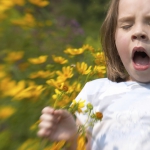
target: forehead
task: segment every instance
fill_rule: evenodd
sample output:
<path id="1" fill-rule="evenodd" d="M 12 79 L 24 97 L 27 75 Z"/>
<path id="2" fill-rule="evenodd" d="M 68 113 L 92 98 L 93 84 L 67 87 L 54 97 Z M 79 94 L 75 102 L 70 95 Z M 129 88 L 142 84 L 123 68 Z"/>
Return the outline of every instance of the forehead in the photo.
<path id="1" fill-rule="evenodd" d="M 118 12 L 120 17 L 120 15 L 125 15 L 123 14 L 128 15 L 126 14 L 130 15 L 137 14 L 142 14 L 140 13 L 145 14 L 150 14 L 150 0 L 120 0 L 119 5 Z"/>

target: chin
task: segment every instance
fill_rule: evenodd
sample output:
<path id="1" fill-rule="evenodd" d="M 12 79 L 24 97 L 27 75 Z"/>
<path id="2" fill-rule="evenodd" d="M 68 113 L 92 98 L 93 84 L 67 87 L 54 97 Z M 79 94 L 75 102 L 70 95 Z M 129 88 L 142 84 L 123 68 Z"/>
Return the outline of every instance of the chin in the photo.
<path id="1" fill-rule="evenodd" d="M 131 76 L 130 81 L 134 81 L 142 83 L 150 83 L 150 79 L 147 79 L 143 77 L 142 79 L 141 77 L 133 78 Z"/>

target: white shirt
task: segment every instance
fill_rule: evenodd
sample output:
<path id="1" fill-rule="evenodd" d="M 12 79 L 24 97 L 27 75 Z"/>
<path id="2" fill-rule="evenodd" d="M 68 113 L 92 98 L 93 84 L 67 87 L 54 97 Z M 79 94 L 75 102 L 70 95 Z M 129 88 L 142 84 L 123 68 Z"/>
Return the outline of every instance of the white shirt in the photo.
<path id="1" fill-rule="evenodd" d="M 103 112 L 103 118 L 101 122 L 96 123 L 92 129 L 89 129 L 92 135 L 92 150 L 150 150 L 150 83 L 147 84 L 130 81 L 117 83 L 111 81 L 106 78 L 102 79 L 98 79 L 87 83 L 77 97 L 76 100 L 86 100 L 86 103 L 90 103 L 94 106 L 93 112 Z M 83 124 L 87 121 L 87 116 L 82 114 L 77 113 L 77 117 Z"/>

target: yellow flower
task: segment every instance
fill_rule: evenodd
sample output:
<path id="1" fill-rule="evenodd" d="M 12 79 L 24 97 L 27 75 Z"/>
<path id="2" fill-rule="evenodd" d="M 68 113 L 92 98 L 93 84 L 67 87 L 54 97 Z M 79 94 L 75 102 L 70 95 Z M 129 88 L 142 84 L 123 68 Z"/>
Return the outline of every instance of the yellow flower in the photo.
<path id="1" fill-rule="evenodd" d="M 68 88 L 69 93 L 76 92 L 80 92 L 81 90 L 81 83 L 79 83 L 75 81 L 70 87 L 69 85 L 69 90 Z"/>
<path id="2" fill-rule="evenodd" d="M 94 52 L 94 48 L 91 46 L 87 44 L 85 46 L 84 44 L 82 48 L 85 50 L 88 50 L 92 52 Z"/>
<path id="3" fill-rule="evenodd" d="M 23 6 L 25 4 L 25 0 L 12 0 L 14 4 L 21 6 Z"/>
<path id="4" fill-rule="evenodd" d="M 78 139 L 77 146 L 77 150 L 86 150 L 86 145 L 85 136 L 79 136 Z"/>
<path id="5" fill-rule="evenodd" d="M 34 86 L 29 86 L 29 87 L 25 89 L 13 98 L 16 99 L 20 100 L 26 98 L 35 98 L 33 100 L 39 97 L 41 94 L 45 89 L 43 86 L 44 85 L 32 85 Z"/>
<path id="6" fill-rule="evenodd" d="M 6 76 L 7 75 L 5 71 L 1 70 L 3 71 L 0 70 L 0 79 Z"/>
<path id="7" fill-rule="evenodd" d="M 82 109 L 85 105 L 85 100 L 80 99 L 78 102 L 75 100 L 73 100 L 71 105 L 70 108 L 71 112 L 74 113 L 77 111 L 80 113 L 82 112 Z"/>
<path id="8" fill-rule="evenodd" d="M 103 64 L 104 65 L 105 64 L 105 60 L 104 53 L 102 52 L 96 52 L 98 53 L 94 53 L 93 55 L 95 59 L 95 63 L 98 65 Z"/>
<path id="9" fill-rule="evenodd" d="M 44 55 L 42 56 L 37 57 L 39 58 L 29 58 L 28 61 L 33 64 L 41 64 L 45 62 L 46 62 L 48 56 Z"/>
<path id="10" fill-rule="evenodd" d="M 52 146 L 51 145 L 50 149 L 46 148 L 43 150 L 59 150 L 63 147 L 66 142 L 65 141 L 61 141 L 59 142 L 54 142 Z"/>
<path id="11" fill-rule="evenodd" d="M 56 71 L 56 73 L 58 76 L 57 80 L 64 81 L 69 78 L 72 78 L 73 76 L 73 72 L 72 74 L 73 70 L 73 67 L 72 69 L 69 65 L 68 67 L 64 67 L 62 68 L 62 72 L 60 71 Z"/>
<path id="12" fill-rule="evenodd" d="M 102 52 L 96 52 L 98 53 L 93 53 L 93 56 L 97 59 L 105 60 L 104 59 L 104 53 Z"/>
<path id="13" fill-rule="evenodd" d="M 7 93 L 8 96 L 15 96 L 19 94 L 19 93 L 25 89 L 25 82 L 26 81 L 23 80 L 19 81 L 16 85 L 15 83 L 14 87 L 9 89 Z"/>
<path id="14" fill-rule="evenodd" d="M 62 99 L 57 102 L 57 107 L 59 108 L 63 108 L 67 106 L 69 103 L 70 105 L 71 100 L 72 100 L 69 96 L 65 95 L 62 96 L 64 97 L 60 98 Z"/>
<path id="15" fill-rule="evenodd" d="M 95 66 L 93 70 L 93 73 L 99 75 L 97 76 L 101 78 L 105 76 L 106 72 L 106 67 L 104 66 Z"/>
<path id="16" fill-rule="evenodd" d="M 57 88 L 59 88 L 59 87 L 62 82 L 57 80 L 51 79 L 46 81 L 47 84 Z"/>
<path id="17" fill-rule="evenodd" d="M 29 0 L 29 2 L 40 7 L 44 7 L 48 5 L 50 3 L 46 0 Z"/>
<path id="18" fill-rule="evenodd" d="M 84 62 L 80 63 L 78 61 L 76 67 L 78 72 L 83 75 L 89 74 L 91 71 L 92 66 L 91 66 L 88 68 L 87 64 Z"/>
<path id="19" fill-rule="evenodd" d="M 16 82 L 12 80 L 8 77 L 6 77 L 0 81 L 0 91 L 2 91 L 2 96 L 10 96 L 10 92 L 12 88 L 13 90 L 16 86 Z"/>
<path id="20" fill-rule="evenodd" d="M 58 98 L 61 94 L 62 92 L 57 89 L 55 89 L 55 94 L 52 95 L 52 98 L 56 100 L 57 98 L 58 100 Z"/>
<path id="21" fill-rule="evenodd" d="M 1 106 L 0 109 L 0 119 L 5 119 L 9 117 L 14 114 L 16 110 L 14 110 L 16 109 L 10 106 Z"/>
<path id="22" fill-rule="evenodd" d="M 17 25 L 21 26 L 22 27 L 33 27 L 37 24 L 36 23 L 35 19 L 32 14 L 28 13 L 26 13 L 24 17 L 20 19 L 15 19 L 11 20 L 11 23 Z"/>
<path id="23" fill-rule="evenodd" d="M 12 0 L 0 0 L 0 11 L 2 14 L 5 10 L 9 9 L 14 6 L 14 2 L 13 4 Z"/>
<path id="24" fill-rule="evenodd" d="M 65 92 L 67 92 L 69 88 L 68 84 L 62 83 L 61 83 L 59 87 L 59 89 Z"/>
<path id="25" fill-rule="evenodd" d="M 9 52 L 6 58 L 4 59 L 9 62 L 14 62 L 19 60 L 22 59 L 22 58 L 24 54 L 24 52 L 22 51 L 17 51 L 15 52 L 16 51 L 10 52 Z"/>
<path id="26" fill-rule="evenodd" d="M 40 71 L 33 73 L 30 74 L 29 78 L 33 79 L 36 78 L 44 78 L 53 77 L 54 73 L 55 72 L 46 71 L 40 70 Z"/>
<path id="27" fill-rule="evenodd" d="M 65 50 L 64 49 L 64 53 L 68 54 L 73 55 L 73 56 L 82 54 L 84 51 L 84 49 L 82 48 L 77 49 L 69 48 Z"/>
<path id="28" fill-rule="evenodd" d="M 55 62 L 60 64 L 64 64 L 68 62 L 69 61 L 64 58 L 60 56 L 58 57 L 57 57 L 54 55 L 52 55 L 52 57 L 54 61 Z"/>

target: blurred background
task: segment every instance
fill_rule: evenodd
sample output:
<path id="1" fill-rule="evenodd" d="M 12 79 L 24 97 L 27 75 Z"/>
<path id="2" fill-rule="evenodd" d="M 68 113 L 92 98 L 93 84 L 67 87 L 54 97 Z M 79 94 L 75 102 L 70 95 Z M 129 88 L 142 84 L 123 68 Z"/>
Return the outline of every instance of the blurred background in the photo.
<path id="1" fill-rule="evenodd" d="M 58 75 L 60 75 L 60 69 L 64 73 L 69 73 L 61 68 L 65 66 L 66 62 L 73 65 L 77 62 L 81 62 L 85 61 L 87 65 L 94 65 L 94 59 L 98 59 L 101 58 L 101 48 L 99 36 L 100 27 L 105 16 L 108 4 L 108 0 L 0 0 L 0 150 L 41 150 L 45 148 L 41 146 L 40 139 L 36 136 L 38 120 L 41 113 L 42 108 L 53 103 L 50 99 L 59 93 L 56 90 L 57 86 L 56 84 L 58 80 Z M 66 82 L 68 87 L 74 84 L 77 77 L 75 74 L 73 79 L 70 74 L 71 83 Z M 101 71 L 98 77 L 105 77 L 105 69 L 106 68 L 101 68 Z M 74 95 L 73 99 L 77 95 L 81 88 L 79 88 Z M 101 63 L 101 67 L 105 66 L 103 62 L 95 62 L 99 64 Z M 82 53 L 85 49 L 91 51 L 89 52 Z M 81 75 L 85 78 L 86 73 Z M 97 53 L 97 56 L 94 56 L 93 53 Z M 82 85 L 86 82 L 81 81 Z M 65 55 L 69 52 L 69 56 Z M 85 69 L 88 69 L 85 64 Z M 97 78 L 97 76 L 92 76 L 92 77 Z"/>

